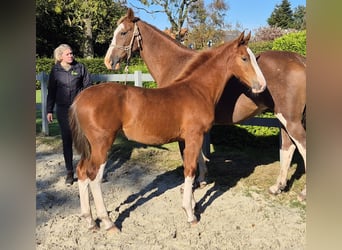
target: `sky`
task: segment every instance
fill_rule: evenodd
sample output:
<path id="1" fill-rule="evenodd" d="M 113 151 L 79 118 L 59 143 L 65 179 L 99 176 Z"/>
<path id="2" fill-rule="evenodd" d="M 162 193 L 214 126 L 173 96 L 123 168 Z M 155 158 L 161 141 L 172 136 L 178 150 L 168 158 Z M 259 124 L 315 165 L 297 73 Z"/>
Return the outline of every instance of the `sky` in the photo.
<path id="1" fill-rule="evenodd" d="M 282 0 L 227 0 L 229 7 L 226 17 L 226 22 L 230 24 L 234 27 L 238 22 L 242 27 L 242 28 L 252 32 L 257 28 L 267 26 L 267 20 L 270 16 L 274 9 L 277 4 L 281 4 Z M 153 14 L 147 13 L 143 10 L 139 10 L 133 6 L 141 7 L 146 9 L 147 7 L 143 5 L 137 0 L 127 0 L 127 6 L 133 9 L 136 16 L 150 24 L 151 24 L 162 30 L 171 26 L 167 18 L 166 14 L 162 13 Z M 292 10 L 299 5 L 306 6 L 306 0 L 289 0 Z M 161 9 L 161 7 L 148 7 L 149 10 Z M 204 2 L 208 2 L 207 0 Z"/>

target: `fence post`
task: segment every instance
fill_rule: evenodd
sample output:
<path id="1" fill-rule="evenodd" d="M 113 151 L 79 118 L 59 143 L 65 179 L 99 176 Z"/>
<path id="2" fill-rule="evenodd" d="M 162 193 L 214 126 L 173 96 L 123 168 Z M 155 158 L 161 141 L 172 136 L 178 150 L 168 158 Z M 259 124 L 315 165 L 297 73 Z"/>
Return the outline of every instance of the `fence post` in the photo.
<path id="1" fill-rule="evenodd" d="M 47 118 L 46 102 L 47 100 L 47 92 L 48 76 L 49 75 L 44 72 L 42 72 L 38 75 L 40 76 L 41 86 L 41 103 L 42 121 L 42 133 L 45 135 L 49 135 L 49 130 Z"/>
<path id="2" fill-rule="evenodd" d="M 134 71 L 134 83 L 135 81 L 134 85 L 140 87 L 144 86 L 142 84 L 142 72 L 140 71 Z"/>

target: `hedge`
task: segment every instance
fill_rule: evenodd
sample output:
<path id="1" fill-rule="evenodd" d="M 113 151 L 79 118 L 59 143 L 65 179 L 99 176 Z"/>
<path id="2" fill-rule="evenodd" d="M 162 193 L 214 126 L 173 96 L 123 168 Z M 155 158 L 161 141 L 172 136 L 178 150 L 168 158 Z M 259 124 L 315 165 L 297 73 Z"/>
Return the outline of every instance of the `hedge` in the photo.
<path id="1" fill-rule="evenodd" d="M 76 58 L 76 60 L 84 64 L 88 70 L 92 74 L 113 74 L 114 72 L 113 70 L 109 70 L 105 67 L 104 63 L 103 58 L 96 58 L 90 59 L 80 58 Z M 49 73 L 51 69 L 54 64 L 54 60 L 51 58 L 36 58 L 36 74 L 43 72 Z M 137 56 L 135 56 L 130 60 L 130 64 L 128 69 L 128 73 L 132 73 L 135 71 L 140 71 L 143 73 L 149 73 L 147 67 L 141 58 Z M 122 62 L 120 70 L 115 71 L 115 74 L 123 74 L 126 64 Z M 155 84 L 147 82 L 142 84 L 145 86 L 153 87 Z M 40 82 L 36 80 L 36 89 L 40 89 Z"/>
<path id="2" fill-rule="evenodd" d="M 278 38 L 274 40 L 272 49 L 274 50 L 291 51 L 298 53 L 304 56 L 306 56 L 306 31 L 304 30 L 305 31 L 300 31 L 295 33 L 291 33 Z"/>

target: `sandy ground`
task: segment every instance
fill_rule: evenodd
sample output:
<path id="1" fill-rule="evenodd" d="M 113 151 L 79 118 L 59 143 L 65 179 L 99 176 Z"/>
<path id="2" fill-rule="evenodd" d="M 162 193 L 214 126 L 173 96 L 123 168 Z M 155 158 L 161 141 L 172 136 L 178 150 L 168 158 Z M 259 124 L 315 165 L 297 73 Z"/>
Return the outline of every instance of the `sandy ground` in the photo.
<path id="1" fill-rule="evenodd" d="M 196 226 L 187 225 L 185 214 L 181 207 L 181 199 L 180 188 L 183 182 L 182 167 L 171 170 L 165 170 L 151 166 L 140 165 L 127 161 L 122 164 L 118 162 L 111 162 L 111 171 L 106 174 L 107 181 L 102 184 L 105 202 L 111 218 L 122 231 L 117 234 L 109 234 L 103 229 L 92 231 L 87 230 L 85 222 L 79 215 L 80 209 L 77 182 L 69 188 L 64 185 L 65 169 L 62 154 L 58 152 L 52 153 L 48 146 L 37 145 L 36 164 L 36 249 L 43 249 L 154 249 L 293 249 L 305 249 L 306 219 L 305 210 L 288 205 L 284 205 L 267 198 L 255 187 L 247 187 L 239 182 L 231 186 L 218 185 L 213 182 L 204 188 L 195 190 L 195 196 L 198 207 L 197 211 L 200 221 Z"/>

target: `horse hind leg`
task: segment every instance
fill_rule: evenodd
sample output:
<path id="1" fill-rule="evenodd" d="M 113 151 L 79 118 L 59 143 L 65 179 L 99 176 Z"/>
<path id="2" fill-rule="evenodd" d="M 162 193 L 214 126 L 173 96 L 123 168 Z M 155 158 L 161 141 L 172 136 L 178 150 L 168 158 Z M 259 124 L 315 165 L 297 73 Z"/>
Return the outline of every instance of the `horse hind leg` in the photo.
<path id="1" fill-rule="evenodd" d="M 287 178 L 288 172 L 294 152 L 296 148 L 294 144 L 292 142 L 286 131 L 282 128 L 281 129 L 281 142 L 282 144 L 280 150 L 280 172 L 277 178 L 276 183 L 269 188 L 270 193 L 273 194 L 279 194 L 286 186 L 287 182 Z"/>
<path id="2" fill-rule="evenodd" d="M 302 157 L 304 163 L 305 171 L 306 173 L 306 132 L 302 124 L 301 119 L 300 119 L 296 122 L 294 121 L 290 122 L 286 122 L 286 120 L 281 114 L 277 114 L 278 119 L 281 121 L 285 128 L 287 133 L 287 138 L 290 137 L 292 141 L 291 140 L 292 145 L 294 142 L 298 150 Z M 306 186 L 305 184 L 304 188 L 298 196 L 298 200 L 302 201 L 306 199 Z"/>

